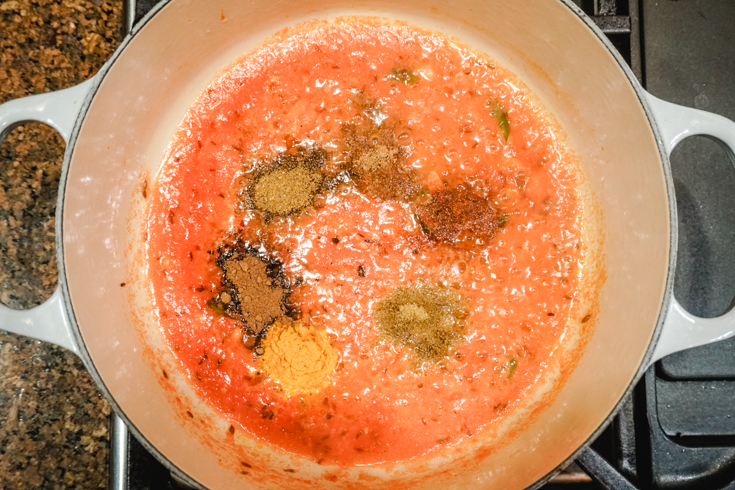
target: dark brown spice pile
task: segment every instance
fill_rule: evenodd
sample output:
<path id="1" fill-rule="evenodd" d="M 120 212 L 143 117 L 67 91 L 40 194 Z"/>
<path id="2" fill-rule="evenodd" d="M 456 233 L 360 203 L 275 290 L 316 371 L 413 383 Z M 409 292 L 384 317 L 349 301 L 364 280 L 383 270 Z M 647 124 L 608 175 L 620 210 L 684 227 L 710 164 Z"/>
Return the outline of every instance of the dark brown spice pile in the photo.
<path id="1" fill-rule="evenodd" d="M 241 258 L 233 258 L 225 262 L 226 277 L 236 288 L 241 313 L 245 319 L 247 326 L 256 334 L 261 332 L 266 325 L 285 313 L 283 305 L 283 299 L 287 292 L 267 275 L 266 264 L 255 257 L 249 255 Z M 223 296 L 229 293 L 222 293 L 220 300 L 224 301 Z"/>
<path id="2" fill-rule="evenodd" d="M 432 240 L 452 244 L 463 242 L 471 243 L 480 240 L 486 241 L 492 239 L 500 228 L 505 224 L 505 218 L 493 206 L 488 199 L 478 196 L 464 186 L 460 185 L 453 189 L 442 189 L 431 195 L 428 201 L 418 206 L 415 216 L 423 232 Z"/>
<path id="3" fill-rule="evenodd" d="M 351 124 L 342 125 L 342 134 L 349 153 L 347 160 L 347 166 L 351 177 L 360 192 L 378 199 L 407 201 L 412 199 L 418 194 L 419 188 L 414 170 L 405 165 L 405 153 L 397 142 L 394 130 L 383 123 L 380 127 L 371 127 L 367 129 L 363 129 Z"/>
<path id="4" fill-rule="evenodd" d="M 265 162 L 257 172 L 248 190 L 249 198 L 253 207 L 268 216 L 288 216 L 304 209 L 312 204 L 315 196 L 322 188 L 325 178 L 321 168 L 327 158 L 326 152 L 321 149 L 300 149 L 295 153 L 286 153 L 278 155 L 270 161 Z"/>
<path id="5" fill-rule="evenodd" d="M 427 282 L 421 282 L 412 286 L 399 286 L 388 296 L 378 302 L 373 312 L 374 319 L 383 340 L 408 348 L 414 353 L 419 363 L 440 361 L 448 356 L 451 349 L 464 338 L 462 332 L 467 314 L 466 308 L 457 292 L 449 288 L 435 286 Z"/>
<path id="6" fill-rule="evenodd" d="M 354 97 L 353 102 L 360 111 L 355 123 L 342 125 L 341 131 L 347 153 L 346 164 L 351 177 L 360 192 L 374 198 L 390 200 L 412 200 L 418 193 L 419 187 L 415 173 L 405 162 L 407 154 L 397 141 L 396 132 L 397 122 L 383 113 L 379 104 L 369 99 L 361 92 Z"/>
<path id="7" fill-rule="evenodd" d="M 222 292 L 208 304 L 215 312 L 242 321 L 252 334 L 258 335 L 262 333 L 266 326 L 286 313 L 284 300 L 289 291 L 283 286 L 274 273 L 274 264 L 268 264 L 260 258 L 248 253 L 234 253 L 229 249 L 224 249 L 217 261 L 224 273 Z"/>

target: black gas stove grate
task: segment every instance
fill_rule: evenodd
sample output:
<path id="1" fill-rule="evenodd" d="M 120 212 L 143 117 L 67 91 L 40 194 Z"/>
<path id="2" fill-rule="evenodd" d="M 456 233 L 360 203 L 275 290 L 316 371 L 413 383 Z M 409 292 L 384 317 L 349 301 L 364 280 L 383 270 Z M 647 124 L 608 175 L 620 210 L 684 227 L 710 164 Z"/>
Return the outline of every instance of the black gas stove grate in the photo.
<path id="1" fill-rule="evenodd" d="M 669 356 L 648 370 L 609 427 L 577 461 L 542 488 L 546 490 L 584 490 L 593 488 L 659 490 L 720 489 L 735 490 L 735 339 Z M 647 89 L 663 99 L 716 112 L 735 120 L 735 28 L 735 2 L 707 0 L 573 0 L 603 31 Z M 731 248 L 735 242 L 735 164 L 716 143 L 698 137 L 683 142 L 672 156 L 672 170 L 676 187 L 680 238 L 675 295 L 692 313 L 706 317 L 718 316 L 731 308 L 735 291 L 735 256 Z M 172 479 L 168 471 L 117 423 L 113 431 L 112 488 L 136 490 L 186 488 Z M 157 3 L 150 0 L 126 0 L 128 27 L 138 21 Z"/>

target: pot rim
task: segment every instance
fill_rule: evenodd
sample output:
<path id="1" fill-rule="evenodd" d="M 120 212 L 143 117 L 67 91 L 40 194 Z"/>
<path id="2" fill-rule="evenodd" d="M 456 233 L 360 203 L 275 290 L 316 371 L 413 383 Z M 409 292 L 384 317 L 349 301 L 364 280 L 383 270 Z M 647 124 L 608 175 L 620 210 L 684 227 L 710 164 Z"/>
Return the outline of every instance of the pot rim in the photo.
<path id="1" fill-rule="evenodd" d="M 535 490 L 546 484 L 551 478 L 565 468 L 595 441 L 611 422 L 650 366 L 655 348 L 661 334 L 669 305 L 673 297 L 673 287 L 678 239 L 678 226 L 674 186 L 669 159 L 660 131 L 646 97 L 646 92 L 628 65 L 609 40 L 586 13 L 571 0 L 556 0 L 565 6 L 589 28 L 617 62 L 634 90 L 654 134 L 664 175 L 669 211 L 669 255 L 664 294 L 652 338 L 633 378 L 605 419 L 573 453 L 526 490 Z M 122 410 L 100 376 L 92 360 L 78 325 L 68 289 L 64 256 L 63 229 L 64 198 L 71 159 L 81 127 L 94 97 L 110 68 L 132 40 L 158 13 L 175 0 L 161 0 L 136 24 L 96 75 L 88 93 L 82 104 L 64 155 L 58 190 L 55 237 L 57 262 L 59 271 L 58 282 L 78 353 L 96 384 L 113 409 L 148 452 L 154 455 L 159 462 L 177 478 L 193 488 L 207 490 L 204 486 L 175 465 L 152 444 L 131 421 Z"/>

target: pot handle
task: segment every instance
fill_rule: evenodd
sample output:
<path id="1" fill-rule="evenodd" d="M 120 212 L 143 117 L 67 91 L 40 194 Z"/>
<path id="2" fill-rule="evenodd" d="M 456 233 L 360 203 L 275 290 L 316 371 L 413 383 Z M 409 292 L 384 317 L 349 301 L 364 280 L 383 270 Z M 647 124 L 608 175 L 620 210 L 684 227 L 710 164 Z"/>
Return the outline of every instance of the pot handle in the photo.
<path id="1" fill-rule="evenodd" d="M 646 97 L 663 141 L 664 146 L 669 156 L 677 144 L 689 136 L 700 135 L 709 137 L 723 145 L 733 165 L 735 165 L 735 122 L 719 115 L 666 102 L 647 93 Z M 672 297 L 660 336 L 651 361 L 654 362 L 672 353 L 735 336 L 735 308 L 719 317 L 706 319 L 697 317 L 689 313 Z"/>
<path id="2" fill-rule="evenodd" d="M 93 78 L 74 87 L 55 92 L 31 96 L 12 100 L 0 105 L 0 144 L 13 129 L 24 123 L 33 121 L 45 123 L 58 131 L 67 144 L 84 101 L 94 82 Z M 62 295 L 58 287 L 47 301 L 36 307 L 26 310 L 16 310 L 0 304 L 0 329 L 53 343 L 66 348 L 78 355 L 79 351 L 73 336 L 71 325 L 66 312 Z"/>

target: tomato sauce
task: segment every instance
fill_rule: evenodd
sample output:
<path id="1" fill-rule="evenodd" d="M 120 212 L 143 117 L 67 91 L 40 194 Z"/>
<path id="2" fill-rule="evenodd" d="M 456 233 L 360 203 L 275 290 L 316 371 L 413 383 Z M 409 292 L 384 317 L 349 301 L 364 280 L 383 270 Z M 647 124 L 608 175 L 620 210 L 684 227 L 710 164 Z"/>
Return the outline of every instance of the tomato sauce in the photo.
<path id="1" fill-rule="evenodd" d="M 221 411 L 240 431 L 321 463 L 352 465 L 406 460 L 472 438 L 505 416 L 540 383 L 570 324 L 584 263 L 582 206 L 573 154 L 565 147 L 564 136 L 530 91 L 507 70 L 467 47 L 440 34 L 405 24 L 355 18 L 319 23 L 283 32 L 255 50 L 214 80 L 190 110 L 170 146 L 161 169 L 148 190 L 147 263 L 156 312 L 169 345 L 201 397 Z M 462 247 L 425 238 L 408 201 L 368 198 L 348 183 L 323 190 L 312 206 L 290 217 L 267 220 L 257 211 L 242 205 L 241 182 L 256 170 L 259 160 L 299 145 L 319 146 L 331 156 L 327 164 L 337 174 L 344 160 L 341 126 L 365 115 L 355 97 L 374 100 L 372 119 L 391 121 L 405 157 L 426 192 L 463 184 L 490 201 L 506 220 L 495 237 Z M 284 273 L 294 285 L 289 301 L 300 312 L 301 321 L 327 331 L 340 356 L 329 386 L 315 395 L 284 397 L 275 382 L 262 373 L 257 356 L 243 344 L 242 324 L 216 313 L 206 305 L 219 289 L 223 273 L 215 263 L 216 248 L 232 235 L 257 246 L 283 263 Z M 376 303 L 396 288 L 426 279 L 456 290 L 469 307 L 463 340 L 445 361 L 417 366 L 410 352 L 380 340 L 371 313 Z M 494 106 L 504 109 L 509 130 L 505 135 Z M 411 80 L 394 76 L 396 69 L 410 70 Z"/>

